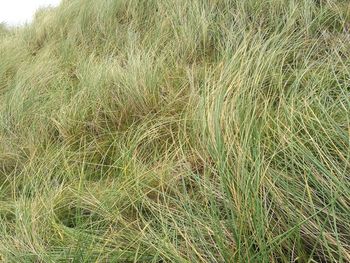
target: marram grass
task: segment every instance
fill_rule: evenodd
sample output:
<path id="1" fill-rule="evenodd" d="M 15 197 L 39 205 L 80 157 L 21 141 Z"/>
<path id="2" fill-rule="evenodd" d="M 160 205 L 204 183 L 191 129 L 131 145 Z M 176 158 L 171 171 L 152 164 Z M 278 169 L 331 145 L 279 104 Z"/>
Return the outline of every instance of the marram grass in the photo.
<path id="1" fill-rule="evenodd" d="M 57 8 L 38 11 L 33 23 L 15 29 L 0 25 L 0 262 L 6 262 L 317 262 L 350 262 L 350 3 L 346 0 L 114 0 L 65 0 Z"/>

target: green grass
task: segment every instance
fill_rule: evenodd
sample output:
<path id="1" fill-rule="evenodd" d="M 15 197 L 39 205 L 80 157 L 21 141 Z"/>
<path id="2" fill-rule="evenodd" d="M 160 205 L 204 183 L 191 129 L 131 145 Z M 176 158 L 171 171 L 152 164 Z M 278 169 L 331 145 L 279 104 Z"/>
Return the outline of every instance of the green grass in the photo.
<path id="1" fill-rule="evenodd" d="M 0 24 L 0 262 L 283 262 L 350 262 L 350 3 L 346 0 L 244 0 L 65 0 L 57 8 L 38 11 L 33 23 L 12 29 Z"/>

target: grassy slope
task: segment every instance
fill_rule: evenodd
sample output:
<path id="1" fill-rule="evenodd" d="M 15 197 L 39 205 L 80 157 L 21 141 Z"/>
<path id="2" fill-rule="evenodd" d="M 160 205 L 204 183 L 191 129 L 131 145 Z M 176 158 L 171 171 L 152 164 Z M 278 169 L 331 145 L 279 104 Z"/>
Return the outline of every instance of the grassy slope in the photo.
<path id="1" fill-rule="evenodd" d="M 324 0 L 245 0 L 70 0 L 62 3 L 58 8 L 39 12 L 33 24 L 8 31 L 2 25 L 0 34 L 0 261 L 9 262 L 294 262 L 350 262 L 350 114 L 350 6 L 348 1 Z"/>

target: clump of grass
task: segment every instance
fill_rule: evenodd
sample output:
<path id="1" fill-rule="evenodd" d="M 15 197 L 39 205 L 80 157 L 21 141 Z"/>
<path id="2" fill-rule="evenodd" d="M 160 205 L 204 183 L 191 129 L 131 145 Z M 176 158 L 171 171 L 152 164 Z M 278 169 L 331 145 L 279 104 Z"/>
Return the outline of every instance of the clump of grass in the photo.
<path id="1" fill-rule="evenodd" d="M 281 0 L 260 1 L 212 0 L 145 0 L 139 1 L 117 0 L 72 0 L 62 2 L 59 7 L 38 12 L 33 23 L 17 28 L 0 27 L 0 256 L 2 262 L 350 262 L 350 54 L 350 6 L 347 1 Z"/>

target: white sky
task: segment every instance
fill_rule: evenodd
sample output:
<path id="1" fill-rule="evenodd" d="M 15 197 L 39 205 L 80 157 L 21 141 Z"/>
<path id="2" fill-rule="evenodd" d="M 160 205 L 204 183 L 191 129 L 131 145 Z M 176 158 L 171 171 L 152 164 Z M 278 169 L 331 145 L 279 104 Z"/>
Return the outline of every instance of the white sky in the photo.
<path id="1" fill-rule="evenodd" d="M 33 16 L 38 8 L 48 6 L 57 6 L 62 0 L 0 0 L 0 23 L 3 22 L 7 23 L 9 25 L 17 25 L 22 24 L 26 22 L 30 22 Z"/>

